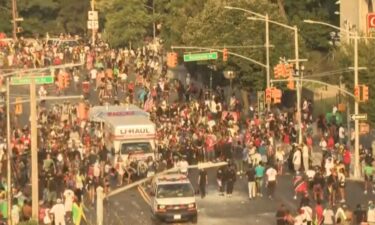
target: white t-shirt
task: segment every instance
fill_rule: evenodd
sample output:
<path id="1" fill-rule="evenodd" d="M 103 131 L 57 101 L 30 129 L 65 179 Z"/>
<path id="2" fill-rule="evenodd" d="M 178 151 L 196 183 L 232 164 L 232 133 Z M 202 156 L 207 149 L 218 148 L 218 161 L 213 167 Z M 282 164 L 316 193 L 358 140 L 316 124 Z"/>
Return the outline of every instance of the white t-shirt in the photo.
<path id="1" fill-rule="evenodd" d="M 307 145 L 304 145 L 302 149 L 302 154 L 304 158 L 309 157 L 309 149 Z"/>
<path id="2" fill-rule="evenodd" d="M 269 182 L 270 181 L 274 181 L 276 180 L 277 172 L 273 167 L 271 167 L 267 169 L 266 174 Z"/>
<path id="3" fill-rule="evenodd" d="M 296 216 L 295 219 L 294 225 L 305 225 L 307 224 L 305 215 L 304 214 L 300 214 Z"/>
<path id="4" fill-rule="evenodd" d="M 65 211 L 67 212 L 71 212 L 72 210 L 74 196 L 74 192 L 72 190 L 68 189 L 66 189 L 63 194 L 65 199 Z"/>
<path id="5" fill-rule="evenodd" d="M 303 211 L 304 209 L 304 214 L 307 221 L 312 221 L 312 212 L 313 214 L 311 207 L 307 206 L 302 207 Z"/>
<path id="6" fill-rule="evenodd" d="M 95 69 L 93 69 L 90 71 L 91 79 L 95 80 L 97 76 L 97 70 Z"/>
<path id="7" fill-rule="evenodd" d="M 341 126 L 340 125 L 339 132 L 339 137 L 340 139 L 344 139 L 345 137 L 345 129 Z"/>
<path id="8" fill-rule="evenodd" d="M 294 153 L 293 158 L 293 164 L 301 164 L 301 152 L 298 150 Z"/>
<path id="9" fill-rule="evenodd" d="M 55 205 L 51 208 L 50 213 L 52 213 L 53 214 L 55 219 L 58 220 L 64 220 L 65 214 L 65 206 L 62 204 L 60 203 Z"/>
<path id="10" fill-rule="evenodd" d="M 333 217 L 334 217 L 334 213 L 332 209 L 326 209 L 323 211 L 324 223 L 325 224 L 334 224 Z"/>

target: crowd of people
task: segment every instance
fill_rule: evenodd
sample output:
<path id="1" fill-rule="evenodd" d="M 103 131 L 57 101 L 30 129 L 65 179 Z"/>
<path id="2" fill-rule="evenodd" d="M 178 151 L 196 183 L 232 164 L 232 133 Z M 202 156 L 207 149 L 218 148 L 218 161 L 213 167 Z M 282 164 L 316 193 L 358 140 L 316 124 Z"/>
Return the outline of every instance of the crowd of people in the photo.
<path id="1" fill-rule="evenodd" d="M 347 207 L 345 193 L 346 181 L 351 169 L 351 149 L 343 126 L 322 117 L 318 119 L 319 142 L 315 144 L 313 110 L 312 102 L 307 99 L 303 102 L 303 142 L 299 145 L 295 111 L 285 112 L 275 110 L 259 114 L 253 108 L 245 109 L 240 98 L 234 94 L 225 92 L 222 86 L 212 90 L 204 88 L 189 75 L 183 80 L 171 78 L 163 61 L 164 52 L 160 44 L 153 42 L 136 49 L 113 49 L 103 42 L 93 46 L 83 44 L 71 46 L 40 42 L 38 46 L 21 41 L 13 46 L 2 46 L 0 52 L 0 69 L 23 69 L 54 66 L 55 84 L 40 86 L 38 92 L 40 96 L 52 94 L 62 96 L 71 92 L 79 92 L 85 95 L 85 100 L 78 103 L 67 102 L 54 104 L 42 101 L 38 106 L 38 154 L 40 182 L 40 224 L 63 224 L 71 222 L 76 225 L 86 219 L 84 207 L 93 207 L 96 197 L 96 187 L 104 187 L 104 193 L 109 193 L 112 189 L 165 169 L 203 162 L 227 161 L 228 165 L 217 169 L 217 184 L 221 195 L 232 196 L 235 183 L 238 177 L 246 177 L 248 181 L 248 193 L 251 200 L 265 196 L 274 199 L 278 176 L 288 173 L 293 175 L 292 183 L 295 188 L 295 198 L 302 200 L 297 213 L 294 217 L 283 205 L 277 212 L 277 224 L 312 224 L 313 220 L 320 224 L 349 224 L 350 220 L 375 222 L 374 204 L 370 201 L 368 211 L 359 207 L 352 218 Z M 119 105 L 134 104 L 148 112 L 157 129 L 156 141 L 158 160 L 149 159 L 143 164 L 118 159 L 114 152 L 104 146 L 104 135 L 100 125 L 87 119 L 87 112 L 93 105 L 115 104 Z M 10 209 L 14 224 L 31 219 L 30 176 L 30 127 L 17 123 L 17 116 L 12 115 L 13 126 L 12 137 L 12 173 L 14 178 L 13 187 L 7 187 L 5 181 L 6 141 L 0 144 L 1 179 L 0 209 L 2 217 L 7 218 Z M 371 151 L 363 148 L 362 158 L 364 163 L 365 194 L 372 188 L 373 163 Z M 199 185 L 201 196 L 205 196 L 206 174 L 202 172 Z M 6 188 L 12 188 L 12 208 L 7 210 L 6 197 Z M 5 108 L 0 110 L 0 126 L 5 127 Z M 322 152 L 323 157 L 314 166 L 314 152 Z M 6 129 L 1 129 L 0 135 L 5 141 Z M 66 68 L 55 67 L 63 64 L 76 64 Z M 145 165 L 145 170 L 139 165 Z"/>

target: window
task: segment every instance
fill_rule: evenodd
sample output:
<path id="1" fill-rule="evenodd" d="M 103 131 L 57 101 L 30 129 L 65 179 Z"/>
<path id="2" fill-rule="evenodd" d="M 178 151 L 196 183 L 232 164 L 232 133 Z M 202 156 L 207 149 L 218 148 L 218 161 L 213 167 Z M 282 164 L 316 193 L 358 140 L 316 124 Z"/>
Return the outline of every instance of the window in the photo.
<path id="1" fill-rule="evenodd" d="M 149 142 L 141 142 L 139 143 L 122 143 L 121 148 L 121 154 L 142 153 L 148 153 L 152 152 L 152 148 Z"/>
<path id="2" fill-rule="evenodd" d="M 192 184 L 186 183 L 182 184 L 168 184 L 158 185 L 156 195 L 157 198 L 168 198 L 187 197 L 194 197 L 194 191 L 191 185 Z"/>

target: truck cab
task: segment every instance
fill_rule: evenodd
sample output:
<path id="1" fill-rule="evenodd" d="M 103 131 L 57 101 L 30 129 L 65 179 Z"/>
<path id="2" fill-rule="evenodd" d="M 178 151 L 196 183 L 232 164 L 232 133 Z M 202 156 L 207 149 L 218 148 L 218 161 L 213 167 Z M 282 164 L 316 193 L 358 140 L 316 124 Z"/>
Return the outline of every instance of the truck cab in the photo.
<path id="1" fill-rule="evenodd" d="M 151 186 L 151 202 L 152 212 L 155 218 L 164 221 L 192 221 L 193 223 L 197 223 L 198 217 L 197 210 L 197 206 L 196 202 L 194 189 L 188 178 L 183 174 L 167 174 L 155 178 Z"/>

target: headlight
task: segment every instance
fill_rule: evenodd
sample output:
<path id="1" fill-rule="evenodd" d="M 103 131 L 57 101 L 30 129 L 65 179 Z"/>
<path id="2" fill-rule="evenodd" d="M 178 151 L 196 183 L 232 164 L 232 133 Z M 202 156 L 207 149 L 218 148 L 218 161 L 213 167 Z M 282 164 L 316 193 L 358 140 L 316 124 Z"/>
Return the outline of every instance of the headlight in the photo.
<path id="1" fill-rule="evenodd" d="M 161 209 L 165 209 L 165 205 L 158 205 L 158 208 Z"/>
<path id="2" fill-rule="evenodd" d="M 195 203 L 192 203 L 188 205 L 188 208 L 195 208 Z"/>

